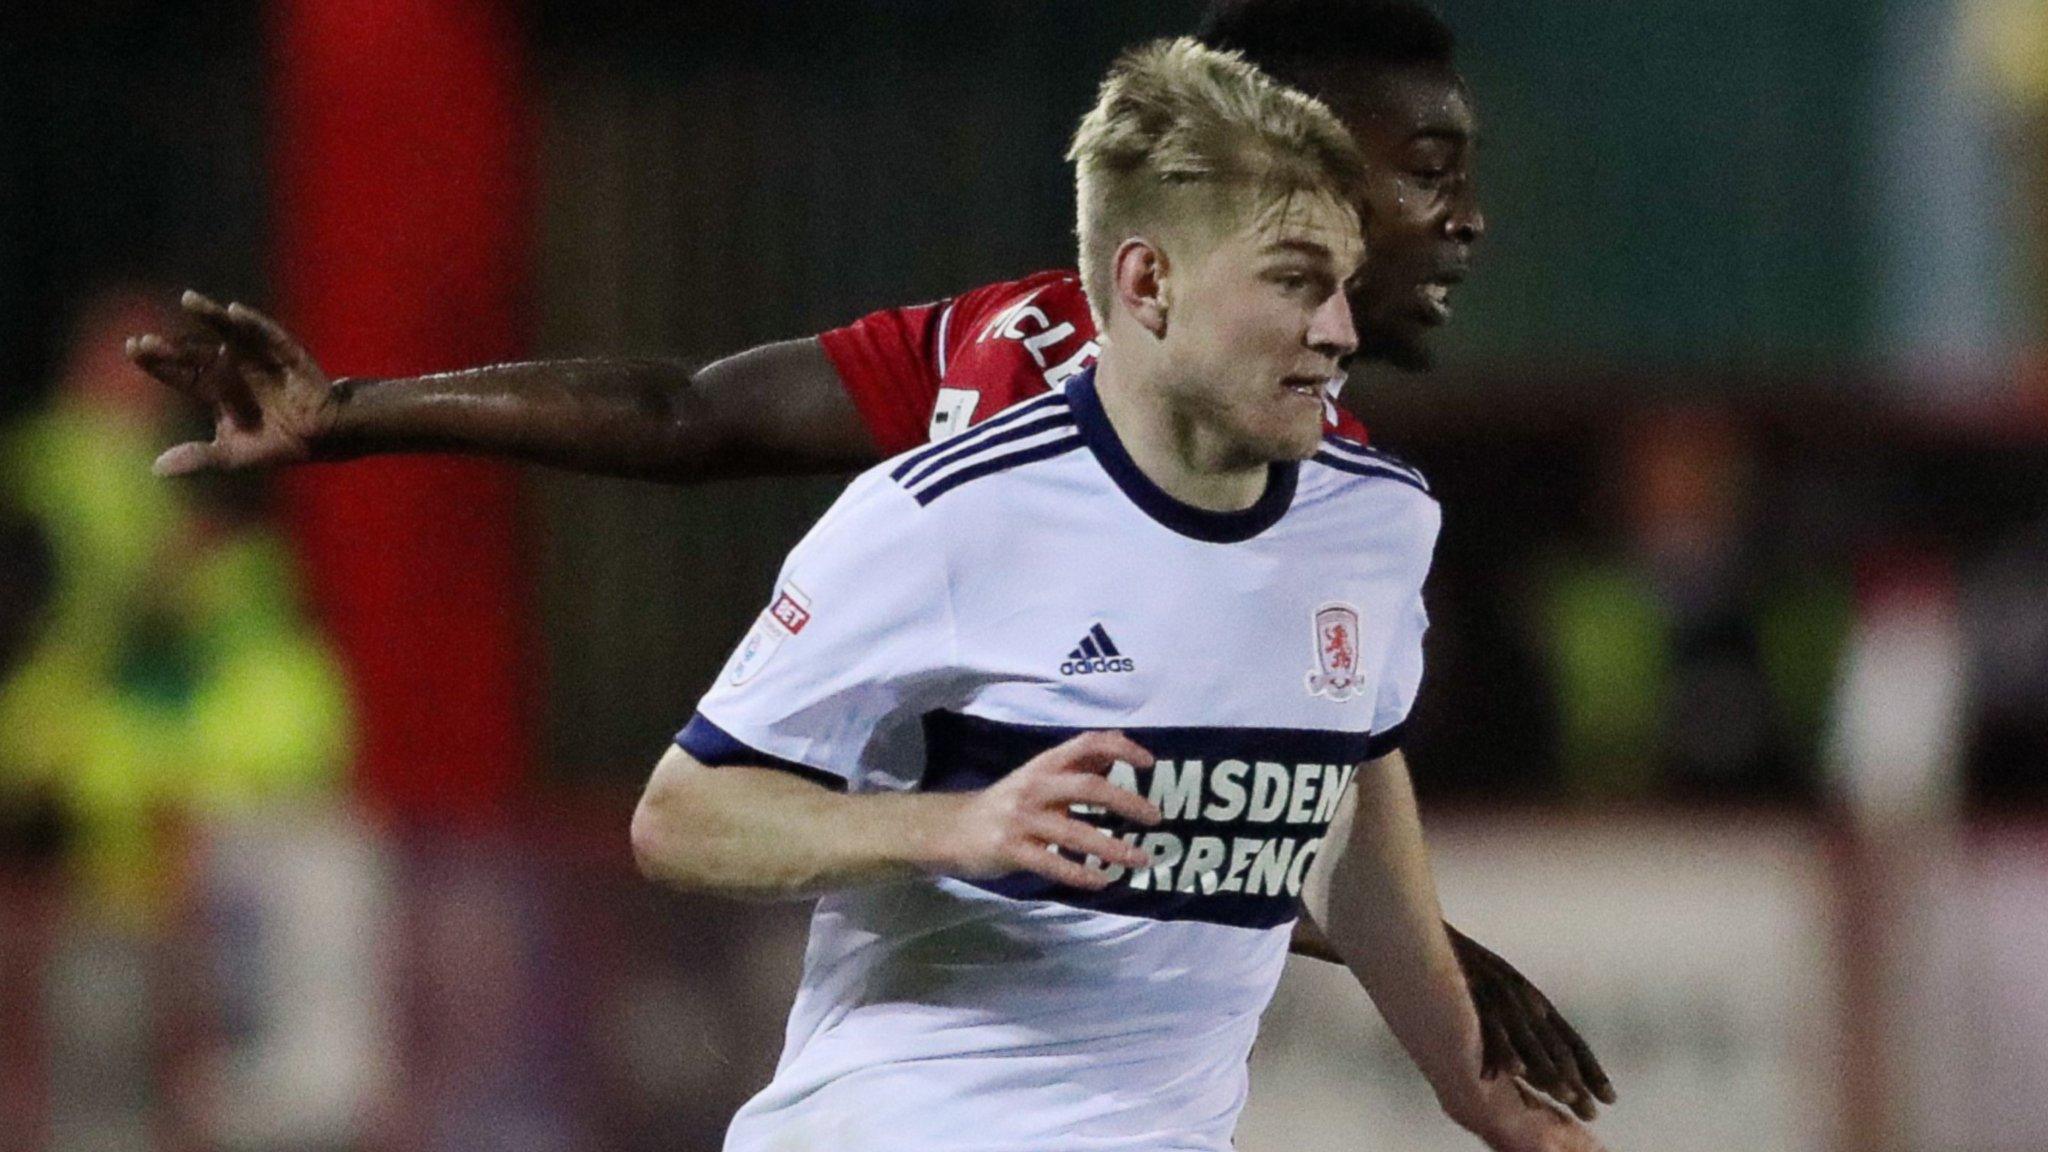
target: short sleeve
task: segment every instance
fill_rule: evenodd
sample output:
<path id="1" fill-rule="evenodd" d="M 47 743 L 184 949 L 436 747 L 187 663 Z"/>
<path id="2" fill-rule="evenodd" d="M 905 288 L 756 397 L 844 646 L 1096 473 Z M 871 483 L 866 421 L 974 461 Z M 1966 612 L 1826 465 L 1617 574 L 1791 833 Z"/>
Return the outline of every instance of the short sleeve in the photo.
<path id="1" fill-rule="evenodd" d="M 841 379 L 842 385 L 883 456 L 893 456 L 925 442 L 930 413 L 937 399 L 940 383 L 939 328 L 953 306 L 950 301 L 876 311 L 845 326 L 819 334 L 820 344 Z"/>
<path id="2" fill-rule="evenodd" d="M 1054 270 L 974 288 L 937 303 L 876 311 L 843 327 L 820 333 L 819 340 L 869 433 L 885 456 L 913 449 L 942 434 L 933 424 L 943 385 L 977 393 L 988 392 L 1013 370 L 1006 363 L 992 380 L 987 363 L 968 371 L 971 379 L 946 384 L 955 365 L 973 345 L 1036 300 L 1048 306 L 1055 299 L 1079 312 L 1064 325 L 1067 336 L 1089 343 L 1089 356 L 1093 354 L 1093 327 L 1074 271 Z M 1042 358 L 1028 378 L 1038 382 L 1026 395 L 1045 390 Z M 1047 353 L 1037 342 L 1012 332 L 1012 339 L 1030 346 L 1030 356 L 1041 357 Z"/>
<path id="3" fill-rule="evenodd" d="M 1375 759 L 1399 748 L 1403 740 L 1407 719 L 1419 689 L 1423 671 L 1423 639 L 1429 622 L 1419 588 L 1394 624 L 1385 662 L 1380 676 L 1368 749 L 1368 759 Z"/>
<path id="4" fill-rule="evenodd" d="M 699 704 L 696 714 L 676 743 L 706 765 L 748 764 L 778 767 L 836 786 L 862 787 L 883 778 L 914 781 L 921 771 L 921 746 L 903 743 L 920 730 L 918 720 L 940 697 L 955 659 L 955 640 L 944 556 L 925 530 L 924 510 L 879 469 L 858 480 L 788 557 L 765 608 Z"/>

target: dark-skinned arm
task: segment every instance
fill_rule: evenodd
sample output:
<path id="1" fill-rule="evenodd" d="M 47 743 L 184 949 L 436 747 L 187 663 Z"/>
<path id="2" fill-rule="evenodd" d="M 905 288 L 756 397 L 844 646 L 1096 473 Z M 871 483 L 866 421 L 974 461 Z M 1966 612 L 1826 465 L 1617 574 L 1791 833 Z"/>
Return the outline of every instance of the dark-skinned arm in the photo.
<path id="1" fill-rule="evenodd" d="M 148 334 L 128 340 L 127 355 L 150 375 L 206 405 L 215 423 L 213 439 L 177 445 L 158 458 L 159 474 L 177 475 L 412 452 L 481 454 L 600 474 L 683 483 L 754 476 L 845 471 L 873 463 L 880 455 L 818 340 L 808 338 L 760 346 L 696 369 L 680 361 L 604 358 L 503 364 L 417 377 L 331 380 L 305 348 L 276 322 L 243 304 L 221 305 L 190 291 L 181 300 L 195 330 L 177 335 Z"/>
<path id="2" fill-rule="evenodd" d="M 1600 1103 L 1613 1104 L 1618 1097 L 1602 1066 L 1586 1042 L 1543 993 L 1507 961 L 1445 922 L 1444 927 L 1472 996 L 1481 1027 L 1483 1075 L 1490 1078 L 1502 1074 L 1522 1077 L 1532 1086 L 1571 1108 L 1582 1120 L 1596 1119 Z M 1289 950 L 1294 954 L 1340 965 L 1345 961 L 1307 916 L 1297 920 Z"/>

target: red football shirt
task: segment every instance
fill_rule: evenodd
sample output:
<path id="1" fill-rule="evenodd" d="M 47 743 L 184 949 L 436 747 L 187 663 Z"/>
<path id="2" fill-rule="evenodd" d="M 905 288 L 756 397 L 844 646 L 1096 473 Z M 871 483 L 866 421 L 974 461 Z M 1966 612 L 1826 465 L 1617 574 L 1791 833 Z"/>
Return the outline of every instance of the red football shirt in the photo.
<path id="1" fill-rule="evenodd" d="M 818 337 L 881 452 L 888 457 L 928 442 L 944 439 L 1021 401 L 1058 387 L 1094 364 L 1099 351 L 1094 323 L 1077 273 L 1060 269 L 978 288 L 936 303 L 878 311 Z M 1332 432 L 1363 442 L 1367 431 L 1350 413 L 1328 403 L 1325 416 Z"/>

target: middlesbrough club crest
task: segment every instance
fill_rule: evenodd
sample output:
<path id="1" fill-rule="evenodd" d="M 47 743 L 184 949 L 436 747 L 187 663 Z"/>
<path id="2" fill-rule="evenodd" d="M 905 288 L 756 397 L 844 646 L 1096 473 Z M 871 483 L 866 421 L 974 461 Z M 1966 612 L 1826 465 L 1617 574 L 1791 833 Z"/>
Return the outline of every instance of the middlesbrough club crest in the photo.
<path id="1" fill-rule="evenodd" d="M 1349 699 L 1360 692 L 1358 666 L 1359 614 L 1355 608 L 1343 603 L 1329 603 L 1317 610 L 1314 616 L 1314 635 L 1316 669 L 1308 673 L 1306 679 L 1308 692 L 1338 701 Z"/>

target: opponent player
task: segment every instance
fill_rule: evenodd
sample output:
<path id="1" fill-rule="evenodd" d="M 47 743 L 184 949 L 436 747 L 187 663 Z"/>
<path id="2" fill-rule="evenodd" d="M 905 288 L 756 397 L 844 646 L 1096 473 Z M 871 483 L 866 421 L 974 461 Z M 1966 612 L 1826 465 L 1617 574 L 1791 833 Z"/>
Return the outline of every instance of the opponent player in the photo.
<path id="1" fill-rule="evenodd" d="M 173 447 L 158 463 L 165 475 L 410 450 L 484 452 L 589 471 L 678 481 L 859 467 L 932 437 L 948 435 L 1079 373 L 1096 355 L 1096 329 L 1075 273 L 1057 270 L 978 289 L 936 304 L 883 311 L 818 337 L 764 346 L 693 371 L 684 364 L 645 360 L 581 360 L 502 365 L 421 378 L 330 381 L 301 346 L 253 310 L 186 297 L 206 334 L 189 338 L 139 337 L 130 353 L 146 370 L 213 407 L 215 439 Z M 1359 357 L 1417 369 L 1429 362 L 1428 333 L 1450 319 L 1448 300 L 1485 228 L 1469 174 L 1475 124 L 1448 30 L 1429 10 L 1407 0 L 1236 0 L 1215 5 L 1203 23 L 1205 41 L 1243 51 L 1266 70 L 1325 99 L 1352 130 L 1372 164 L 1365 188 L 1372 258 L 1350 297 L 1362 333 Z M 1488 1070 L 1515 1070 L 1589 1118 L 1614 1093 L 1593 1055 L 1547 999 L 1498 956 L 1452 932 L 1487 1033 Z M 1364 429 L 1334 408 L 1337 427 L 1360 439 Z M 1300 951 L 1332 959 L 1305 932 Z"/>
<path id="2" fill-rule="evenodd" d="M 1358 344 L 1343 287 L 1364 256 L 1354 197 L 1364 160 L 1327 108 L 1227 55 L 1181 39 L 1121 58 L 1074 139 L 1082 278 L 1103 335 L 1095 368 L 957 438 L 902 455 L 860 476 L 789 557 L 773 600 L 656 770 L 632 823 L 635 855 L 650 876 L 687 889 L 753 897 L 822 896 L 777 1076 L 733 1121 L 730 1152 L 789 1147 L 1057 1152 L 1064 1149 L 1227 1150 L 1246 1094 L 1246 1060 L 1300 906 L 1314 914 L 1454 1118 L 1496 1149 L 1596 1149 L 1589 1131 L 1481 1070 L 1481 1033 L 1438 910 L 1398 739 L 1422 671 L 1422 589 L 1440 518 L 1421 476 L 1354 441 L 1324 434 L 1325 387 Z M 1065 656 L 1075 636 L 1094 658 Z"/>

